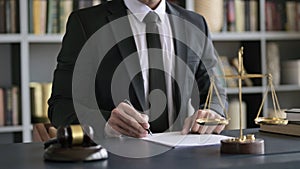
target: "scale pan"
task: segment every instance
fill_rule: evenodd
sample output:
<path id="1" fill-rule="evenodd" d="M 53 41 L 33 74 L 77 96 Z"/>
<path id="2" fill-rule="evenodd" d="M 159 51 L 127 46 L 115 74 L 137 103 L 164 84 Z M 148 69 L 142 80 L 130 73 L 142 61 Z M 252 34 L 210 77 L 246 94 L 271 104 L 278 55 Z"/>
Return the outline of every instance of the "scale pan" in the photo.
<path id="1" fill-rule="evenodd" d="M 196 122 L 200 125 L 226 125 L 230 122 L 229 121 L 228 119 L 214 119 L 200 118 L 201 119 L 197 119 Z"/>
<path id="2" fill-rule="evenodd" d="M 259 124 L 268 125 L 287 125 L 288 121 L 287 119 L 279 118 L 273 118 L 263 117 L 259 117 L 255 119 L 255 123 L 261 125 Z"/>

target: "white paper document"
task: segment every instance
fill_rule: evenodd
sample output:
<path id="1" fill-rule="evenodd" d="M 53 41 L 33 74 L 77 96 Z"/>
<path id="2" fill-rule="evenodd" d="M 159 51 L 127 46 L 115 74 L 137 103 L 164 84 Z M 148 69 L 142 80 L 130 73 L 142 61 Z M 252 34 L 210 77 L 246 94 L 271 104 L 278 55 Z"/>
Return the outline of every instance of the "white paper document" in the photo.
<path id="1" fill-rule="evenodd" d="M 166 133 L 159 133 L 147 136 L 147 137 L 141 139 L 145 140 L 165 145 L 173 147 L 193 146 L 203 146 L 220 144 L 220 140 L 232 138 L 227 136 L 222 135 L 210 134 L 191 134 L 183 135 L 179 132 L 168 132 Z"/>

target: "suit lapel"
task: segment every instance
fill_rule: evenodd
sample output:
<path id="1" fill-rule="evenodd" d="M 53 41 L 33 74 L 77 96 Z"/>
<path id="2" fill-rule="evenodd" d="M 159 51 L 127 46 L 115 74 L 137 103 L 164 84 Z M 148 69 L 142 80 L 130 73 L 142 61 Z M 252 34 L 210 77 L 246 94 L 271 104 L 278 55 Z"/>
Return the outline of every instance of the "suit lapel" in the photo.
<path id="1" fill-rule="evenodd" d="M 141 68 L 133 35 L 130 25 L 129 19 L 125 16 L 127 16 L 127 9 L 125 6 L 124 2 L 121 0 L 117 0 L 113 1 L 111 6 L 108 7 L 108 10 L 112 13 L 108 17 L 109 22 L 112 22 L 118 19 L 122 22 L 118 24 L 120 26 L 111 26 L 111 27 L 115 41 L 116 42 L 123 60 L 127 57 L 131 55 L 130 62 L 124 62 L 124 64 L 127 70 L 130 79 L 132 80 L 131 83 L 134 90 L 134 94 L 136 98 L 138 103 L 133 102 L 134 106 L 142 110 L 146 110 L 145 103 L 144 86 L 142 76 L 142 74 L 140 73 L 136 75 L 136 73 L 141 71 Z M 121 38 L 123 37 L 127 36 L 126 37 L 128 38 Z M 136 53 L 133 55 L 131 54 Z"/>

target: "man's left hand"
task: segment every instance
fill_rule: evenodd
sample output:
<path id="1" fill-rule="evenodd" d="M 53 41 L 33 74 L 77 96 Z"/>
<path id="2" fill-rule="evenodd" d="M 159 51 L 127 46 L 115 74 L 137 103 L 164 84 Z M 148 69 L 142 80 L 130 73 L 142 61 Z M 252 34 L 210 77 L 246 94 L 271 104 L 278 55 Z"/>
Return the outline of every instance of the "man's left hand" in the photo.
<path id="1" fill-rule="evenodd" d="M 191 116 L 186 118 L 184 124 L 183 128 L 181 132 L 183 134 L 187 134 L 190 132 L 192 133 L 207 134 L 215 133 L 218 134 L 225 128 L 225 125 L 221 125 L 207 126 L 203 126 L 196 123 L 196 120 L 200 118 L 218 119 L 223 118 L 218 114 L 215 112 L 211 110 L 205 109 L 207 110 L 199 110 L 196 112 Z"/>

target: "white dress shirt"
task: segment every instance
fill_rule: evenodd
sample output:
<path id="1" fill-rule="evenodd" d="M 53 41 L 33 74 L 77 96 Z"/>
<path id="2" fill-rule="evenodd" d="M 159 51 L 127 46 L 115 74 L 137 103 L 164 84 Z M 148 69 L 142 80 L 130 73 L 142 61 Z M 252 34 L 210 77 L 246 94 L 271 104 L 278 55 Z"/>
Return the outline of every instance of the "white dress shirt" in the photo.
<path id="1" fill-rule="evenodd" d="M 140 66 L 141 66 L 145 92 L 145 99 L 148 100 L 149 87 L 148 62 L 148 57 L 146 37 L 145 31 L 146 29 L 146 25 L 143 21 L 144 17 L 148 14 L 148 12 L 152 11 L 158 14 L 160 19 L 158 26 L 163 53 L 164 71 L 170 73 L 174 75 L 174 55 L 175 57 L 174 49 L 174 45 L 172 35 L 172 31 L 168 15 L 166 12 L 166 4 L 165 0 L 161 0 L 161 1 L 157 8 L 153 10 L 148 6 L 141 2 L 137 0 L 124 0 L 125 4 L 128 8 L 129 20 L 134 37 L 140 62 Z M 171 76 L 166 76 L 166 85 L 168 101 L 168 106 L 169 124 L 173 124 L 174 113 L 172 89 Z"/>

